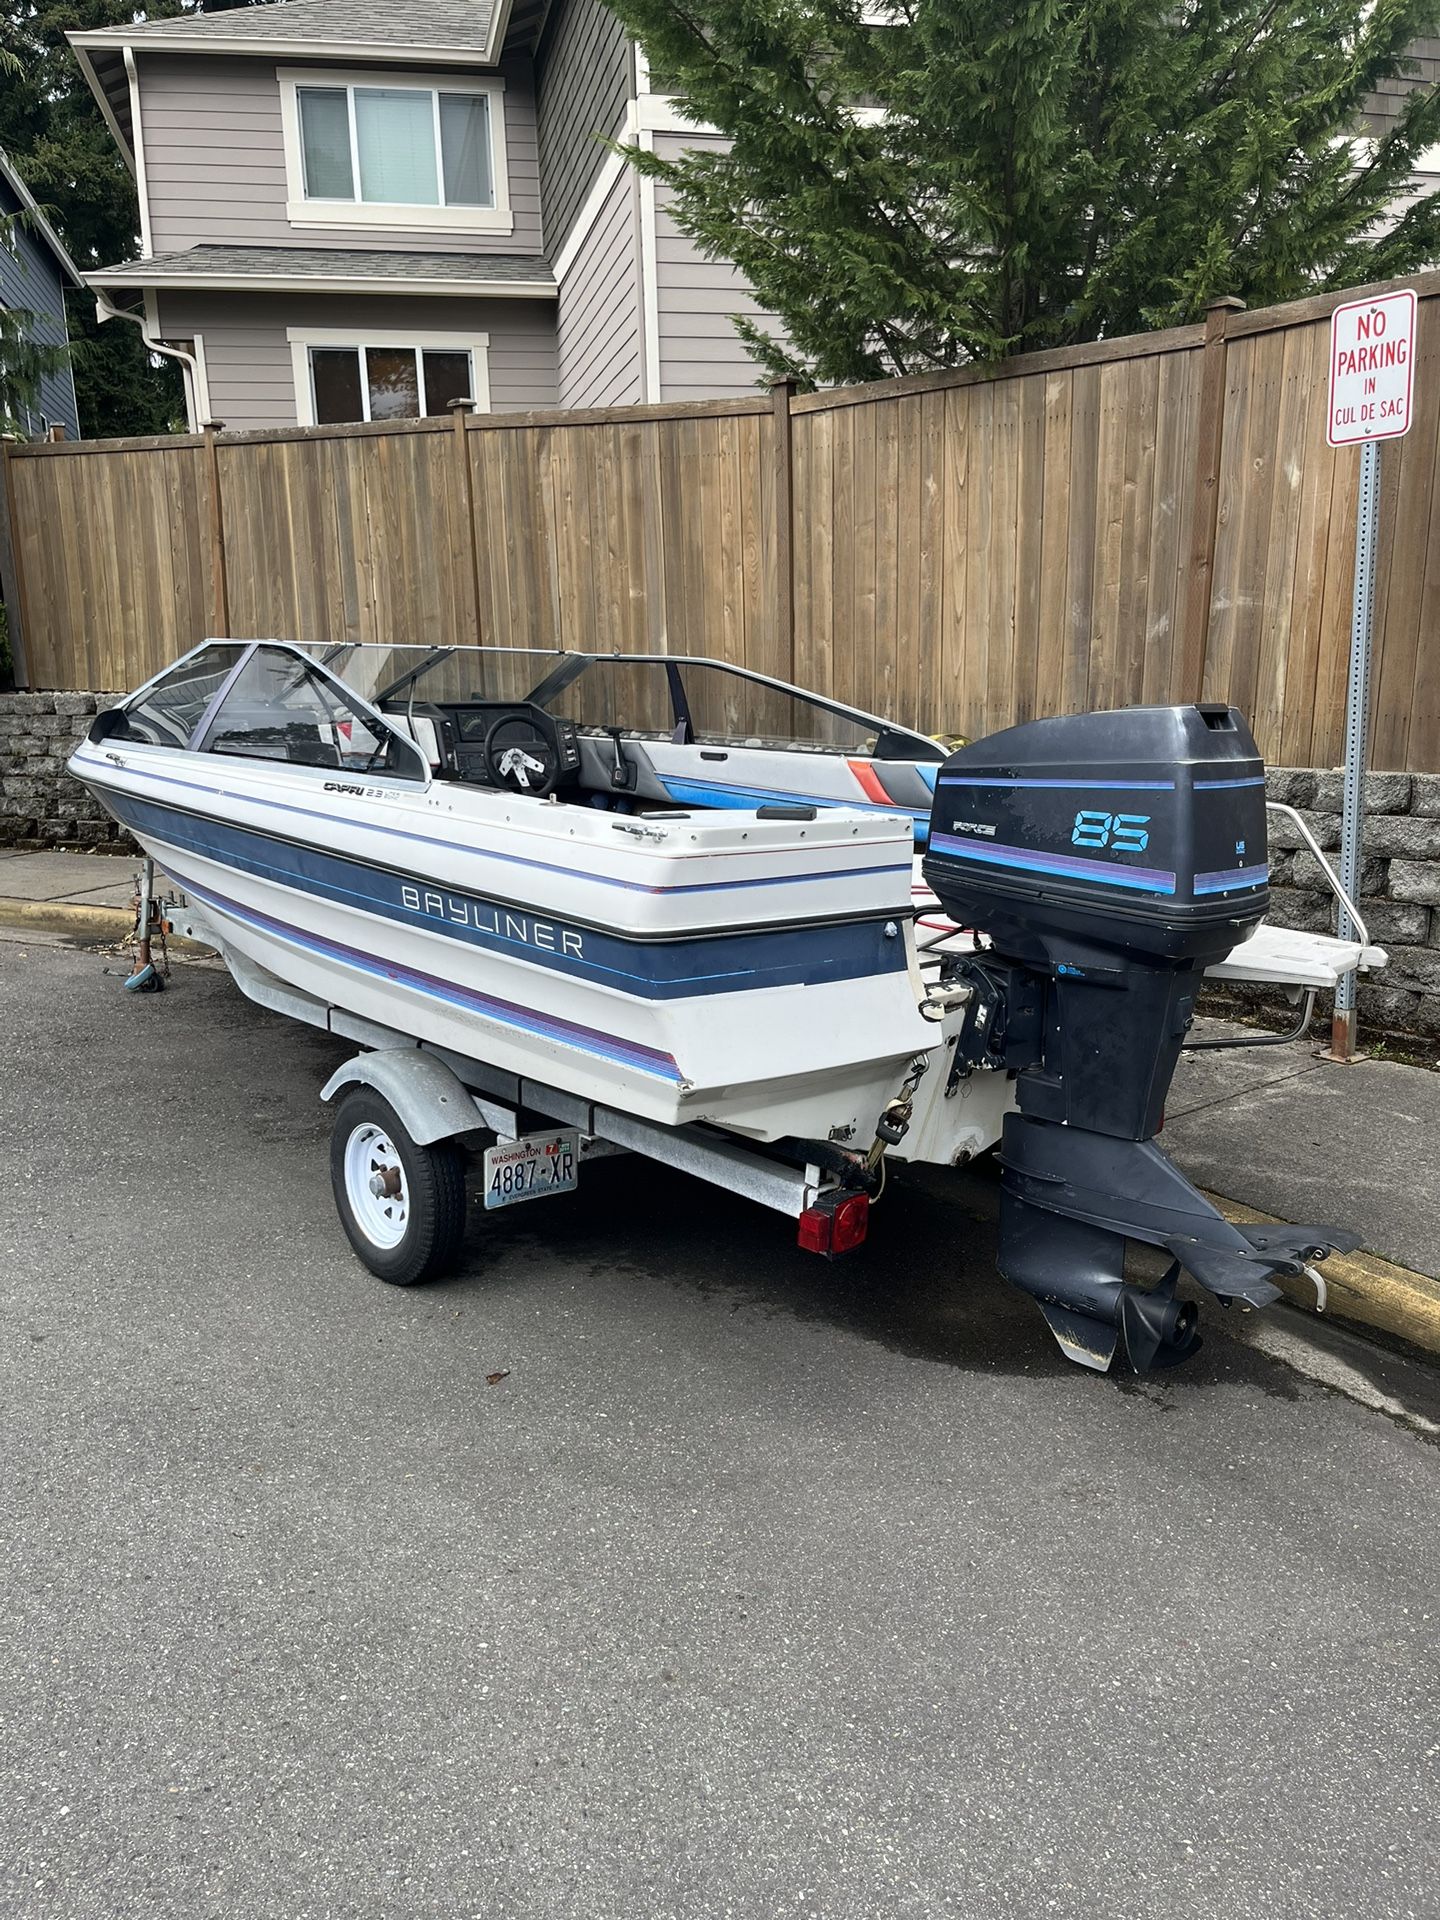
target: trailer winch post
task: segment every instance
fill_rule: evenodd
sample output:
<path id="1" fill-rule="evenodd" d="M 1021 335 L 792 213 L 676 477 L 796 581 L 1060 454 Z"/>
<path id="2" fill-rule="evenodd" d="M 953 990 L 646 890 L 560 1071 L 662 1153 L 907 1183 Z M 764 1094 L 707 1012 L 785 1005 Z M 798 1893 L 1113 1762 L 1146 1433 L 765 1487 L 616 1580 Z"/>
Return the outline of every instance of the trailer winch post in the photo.
<path id="1" fill-rule="evenodd" d="M 158 991 L 163 987 L 164 981 L 153 965 L 151 950 L 151 934 L 154 921 L 154 860 L 147 854 L 143 859 L 137 882 L 134 962 L 131 973 L 124 983 L 127 991 L 138 992 Z"/>
<path id="2" fill-rule="evenodd" d="M 1351 900 L 1359 899 L 1362 855 L 1364 775 L 1367 739 L 1373 630 L 1374 585 L 1380 486 L 1379 441 L 1371 439 L 1363 444 L 1356 527 L 1356 553 L 1346 714 L 1340 869 L 1342 888 Z M 1346 1064 L 1356 1061 L 1356 969 L 1342 975 L 1336 988 L 1330 1049 L 1324 1058 Z M 1343 901 L 1339 909 L 1337 932 L 1342 939 L 1361 938 Z"/>

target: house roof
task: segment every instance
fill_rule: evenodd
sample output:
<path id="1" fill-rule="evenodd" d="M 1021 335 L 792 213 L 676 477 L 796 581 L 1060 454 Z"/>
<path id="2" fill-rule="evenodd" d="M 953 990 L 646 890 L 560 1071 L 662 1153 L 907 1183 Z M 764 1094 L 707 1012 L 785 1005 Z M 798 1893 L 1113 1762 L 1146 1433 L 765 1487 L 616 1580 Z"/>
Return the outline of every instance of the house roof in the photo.
<path id="1" fill-rule="evenodd" d="M 273 0 L 273 4 L 235 7 L 215 14 L 190 13 L 172 18 L 68 33 L 72 45 L 85 47 L 132 46 L 158 50 L 167 47 L 269 51 L 274 46 L 290 52 L 301 46 L 320 45 L 350 52 L 367 45 L 411 49 L 444 48 L 488 57 L 509 9 L 501 0 L 410 0 L 401 8 L 389 0 Z"/>
<path id="2" fill-rule="evenodd" d="M 226 289 L 238 291 L 331 291 L 545 299 L 555 297 L 556 285 L 550 266 L 538 256 L 494 253 L 200 245 L 188 250 L 138 259 L 102 268 L 85 276 L 88 284 L 107 288 Z"/>
<path id="3" fill-rule="evenodd" d="M 27 216 L 26 226 L 31 235 L 51 253 L 64 278 L 78 290 L 83 284 L 80 272 L 4 150 L 0 147 L 0 176 L 10 188 Z"/>

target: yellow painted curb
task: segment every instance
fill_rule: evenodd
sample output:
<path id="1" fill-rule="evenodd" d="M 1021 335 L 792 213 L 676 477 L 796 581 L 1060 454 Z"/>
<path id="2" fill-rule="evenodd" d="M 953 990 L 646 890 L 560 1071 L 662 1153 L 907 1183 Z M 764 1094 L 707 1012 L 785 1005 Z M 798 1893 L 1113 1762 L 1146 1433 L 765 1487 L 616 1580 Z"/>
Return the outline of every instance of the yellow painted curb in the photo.
<path id="1" fill-rule="evenodd" d="M 1427 1351 L 1440 1353 L 1440 1282 L 1369 1253 L 1334 1254 L 1318 1266 L 1328 1285 L 1325 1315 L 1391 1333 Z M 1237 1224 L 1285 1224 L 1273 1216 L 1210 1193 L 1206 1197 L 1231 1221 Z M 1315 1311 L 1315 1288 L 1302 1276 L 1274 1275 L 1275 1282 L 1295 1305 Z"/>

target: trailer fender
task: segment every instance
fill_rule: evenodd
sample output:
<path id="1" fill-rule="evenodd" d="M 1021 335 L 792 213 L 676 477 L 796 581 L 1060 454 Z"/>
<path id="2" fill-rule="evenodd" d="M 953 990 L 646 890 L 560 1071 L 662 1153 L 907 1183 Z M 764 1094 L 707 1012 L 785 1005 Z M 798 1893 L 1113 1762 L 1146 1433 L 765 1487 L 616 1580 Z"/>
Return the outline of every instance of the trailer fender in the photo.
<path id="1" fill-rule="evenodd" d="M 371 1086 L 391 1105 L 413 1142 L 423 1146 L 477 1129 L 486 1123 L 473 1098 L 452 1070 L 432 1054 L 414 1048 L 376 1050 L 359 1055 L 338 1069 L 326 1083 L 319 1097 L 329 1103 L 345 1086 L 357 1083 Z"/>

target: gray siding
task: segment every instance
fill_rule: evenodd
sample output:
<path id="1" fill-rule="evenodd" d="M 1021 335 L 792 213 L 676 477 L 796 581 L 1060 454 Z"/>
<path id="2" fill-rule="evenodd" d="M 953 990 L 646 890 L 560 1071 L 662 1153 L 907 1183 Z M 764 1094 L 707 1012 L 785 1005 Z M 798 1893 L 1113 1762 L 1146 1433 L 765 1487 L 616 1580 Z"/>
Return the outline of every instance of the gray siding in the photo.
<path id="1" fill-rule="evenodd" d="M 291 227 L 286 214 L 287 196 L 277 63 L 254 59 L 151 54 L 138 61 L 152 243 L 157 253 L 205 244 L 330 246 L 358 250 L 398 246 L 429 251 L 540 252 L 541 232 L 533 85 L 529 61 L 521 58 L 503 62 L 505 128 L 514 230 L 509 234 L 468 232 L 464 228 L 331 230 L 313 226 Z"/>
<path id="2" fill-rule="evenodd" d="M 398 342 L 417 329 L 488 333 L 491 406 L 497 412 L 557 405 L 554 310 L 549 303 L 455 299 L 411 301 L 378 297 L 335 298 L 322 295 L 163 293 L 158 296 L 161 337 L 181 341 L 202 334 L 212 413 L 233 430 L 296 424 L 297 414 L 291 351 L 286 335 L 288 327 L 392 329 Z"/>
<path id="3" fill-rule="evenodd" d="M 557 319 L 559 397 L 562 407 L 585 407 L 633 404 L 642 398 L 636 178 L 628 169 L 617 178 L 561 285 Z"/>
<path id="4" fill-rule="evenodd" d="M 740 271 L 727 261 L 709 261 L 676 225 L 668 210 L 669 192 L 662 184 L 656 192 L 657 308 L 659 343 L 659 398 L 664 401 L 749 396 L 766 377 L 763 367 L 749 354 L 734 327 L 732 316 L 742 315 L 760 322 L 778 336 L 783 332 L 778 323 L 759 305 Z M 666 136 L 656 137 L 656 152 L 666 159 L 674 159 L 687 149 L 719 144 L 695 136 Z"/>
<path id="5" fill-rule="evenodd" d="M 1421 38 L 1412 43 L 1408 50 L 1409 56 L 1418 70 L 1413 76 L 1401 76 L 1385 81 L 1367 103 L 1365 116 L 1366 130 L 1378 138 L 1392 129 L 1410 92 L 1432 87 L 1440 81 L 1440 38 Z"/>
<path id="6" fill-rule="evenodd" d="M 37 316 L 33 332 L 38 343 L 64 345 L 68 338 L 64 307 L 64 282 L 50 249 L 20 220 L 13 229 L 16 251 L 0 245 L 0 307 L 27 311 Z M 72 371 L 68 363 L 56 372 L 40 377 L 38 400 L 30 425 L 37 435 L 50 425 L 63 425 L 70 437 L 78 437 L 79 429 Z M 0 180 L 0 214 L 15 215 L 21 206 L 5 181 Z"/>
<path id="7" fill-rule="evenodd" d="M 621 129 L 630 95 L 632 64 L 628 39 L 620 22 L 597 0 L 556 0 L 537 58 L 539 172 L 547 247 L 553 259 L 560 251 L 608 154 L 599 136 L 614 137 Z"/>

